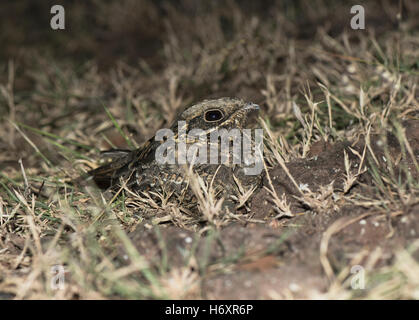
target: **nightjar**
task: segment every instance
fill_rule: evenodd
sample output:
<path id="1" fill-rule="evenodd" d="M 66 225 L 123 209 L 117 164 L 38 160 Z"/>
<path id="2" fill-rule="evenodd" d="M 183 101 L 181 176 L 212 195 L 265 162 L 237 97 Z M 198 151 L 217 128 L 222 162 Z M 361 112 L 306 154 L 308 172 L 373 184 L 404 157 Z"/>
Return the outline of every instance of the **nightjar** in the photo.
<path id="1" fill-rule="evenodd" d="M 252 166 L 246 158 L 251 156 L 254 168 L 262 155 L 258 158 L 255 141 L 256 134 L 250 127 L 259 109 L 258 105 L 234 98 L 223 98 L 214 100 L 205 100 L 189 107 L 181 112 L 169 130 L 160 130 L 140 148 L 134 151 L 112 150 L 104 153 L 113 160 L 109 163 L 95 169 L 88 173 L 100 188 L 118 188 L 123 181 L 129 189 L 139 193 L 149 191 L 149 194 L 164 194 L 177 197 L 185 207 L 193 207 L 196 203 L 196 197 L 190 186 L 191 172 L 200 177 L 206 186 L 211 185 L 217 198 L 224 197 L 224 206 L 234 210 L 240 192 L 258 188 L 262 180 L 260 170 L 249 174 L 246 170 Z M 246 142 L 250 143 L 251 150 L 245 150 Z M 259 138 L 259 150 L 262 143 Z"/>

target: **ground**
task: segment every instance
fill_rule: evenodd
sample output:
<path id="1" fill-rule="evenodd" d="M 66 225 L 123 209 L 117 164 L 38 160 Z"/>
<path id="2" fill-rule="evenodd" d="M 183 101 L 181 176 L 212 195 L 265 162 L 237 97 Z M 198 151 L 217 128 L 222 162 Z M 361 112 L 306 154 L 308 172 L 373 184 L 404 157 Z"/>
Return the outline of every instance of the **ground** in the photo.
<path id="1" fill-rule="evenodd" d="M 157 2 L 128 0 L 84 3 L 70 2 L 66 5 L 66 31 L 51 31 L 49 5 L 24 2 L 3 5 L 0 40 L 5 45 L 0 55 L 0 279 L 0 299 L 384 299 L 419 299 L 419 111 L 418 94 L 419 40 L 418 3 L 411 1 L 364 1 L 366 30 L 351 30 L 351 4 L 325 1 L 270 1 L 263 5 L 253 1 L 213 3 L 202 1 Z M 179 201 L 161 194 L 161 201 L 153 201 L 146 193 L 136 194 L 122 188 L 116 195 L 81 182 L 87 171 L 99 165 L 100 151 L 112 148 L 134 149 L 146 141 L 159 129 L 170 126 L 178 110 L 199 100 L 232 95 L 262 106 L 258 125 L 265 131 L 263 187 L 238 195 L 243 205 L 232 213 L 219 208 L 206 185 L 194 191 L 203 197 L 197 212 L 188 211 Z M 10 11 L 23 19 L 20 25 L 11 24 Z"/>

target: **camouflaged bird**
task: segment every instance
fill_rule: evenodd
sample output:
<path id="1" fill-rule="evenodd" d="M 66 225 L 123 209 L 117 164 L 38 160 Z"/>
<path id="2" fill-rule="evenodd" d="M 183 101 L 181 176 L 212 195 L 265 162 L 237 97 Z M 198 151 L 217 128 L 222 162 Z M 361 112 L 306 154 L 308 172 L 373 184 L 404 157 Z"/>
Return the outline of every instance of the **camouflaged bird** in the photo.
<path id="1" fill-rule="evenodd" d="M 105 188 L 117 188 L 124 181 L 129 189 L 139 193 L 150 191 L 150 194 L 168 194 L 182 200 L 182 204 L 190 207 L 196 205 L 196 198 L 190 187 L 190 176 L 187 169 L 192 167 L 193 171 L 200 176 L 207 186 L 211 184 L 219 198 L 223 197 L 226 205 L 230 208 L 235 208 L 231 199 L 237 199 L 240 188 L 241 191 L 259 187 L 261 183 L 261 174 L 249 175 L 245 173 L 245 162 L 233 163 L 234 154 L 232 148 L 227 149 L 230 156 L 229 161 L 220 164 L 196 163 L 192 166 L 190 161 L 183 165 L 176 163 L 161 163 L 156 156 L 158 149 L 167 139 L 157 139 L 157 135 L 148 140 L 140 149 L 131 151 L 112 150 L 104 153 L 114 160 L 113 161 L 89 172 L 98 186 Z M 178 143 L 181 138 L 186 142 L 187 148 L 198 143 L 209 142 L 211 132 L 223 129 L 228 130 L 237 129 L 241 132 L 248 127 L 251 116 L 258 112 L 259 106 L 252 103 L 247 103 L 240 99 L 230 98 L 223 98 L 214 100 L 206 100 L 185 109 L 178 117 L 169 130 L 174 133 L 174 141 Z M 200 134 L 193 139 L 182 137 L 178 132 L 190 132 L 194 129 L 201 129 Z M 207 147 L 208 153 L 212 143 L 208 143 Z"/>

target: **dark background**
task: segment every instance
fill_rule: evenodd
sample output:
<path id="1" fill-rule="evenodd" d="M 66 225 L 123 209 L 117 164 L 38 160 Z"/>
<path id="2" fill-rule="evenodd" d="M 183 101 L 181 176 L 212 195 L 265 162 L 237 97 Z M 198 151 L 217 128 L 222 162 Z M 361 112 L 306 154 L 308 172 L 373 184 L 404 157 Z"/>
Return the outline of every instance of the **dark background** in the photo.
<path id="1" fill-rule="evenodd" d="M 0 27 L 1 59 L 18 58 L 25 51 L 33 49 L 50 52 L 62 58 L 76 58 L 82 60 L 96 58 L 102 68 L 112 67 L 116 59 L 123 59 L 129 62 L 136 62 L 139 58 L 146 59 L 153 67 L 165 63 L 158 58 L 167 37 L 168 28 L 184 33 L 194 25 L 187 20 L 214 14 L 218 15 L 226 37 L 232 36 L 234 32 L 233 18 L 237 10 L 248 17 L 248 21 L 244 20 L 244 24 L 250 22 L 251 17 L 256 16 L 265 22 L 273 25 L 282 23 L 289 38 L 314 39 L 319 26 L 323 27 L 329 35 L 334 36 L 349 28 L 350 15 L 349 10 L 352 5 L 361 4 L 365 7 L 367 27 L 379 35 L 381 31 L 399 27 L 395 11 L 401 11 L 403 19 L 418 14 L 412 10 L 414 1 L 385 0 L 381 1 L 305 1 L 301 0 L 265 1 L 204 1 L 200 0 L 172 1 L 157 0 L 79 1 L 74 0 L 62 1 L 2 1 L 0 8 Z M 64 5 L 66 16 L 66 29 L 62 31 L 53 31 L 50 27 L 50 7 L 55 4 Z M 278 11 L 286 21 L 279 21 Z M 175 21 L 176 16 L 181 19 Z"/>

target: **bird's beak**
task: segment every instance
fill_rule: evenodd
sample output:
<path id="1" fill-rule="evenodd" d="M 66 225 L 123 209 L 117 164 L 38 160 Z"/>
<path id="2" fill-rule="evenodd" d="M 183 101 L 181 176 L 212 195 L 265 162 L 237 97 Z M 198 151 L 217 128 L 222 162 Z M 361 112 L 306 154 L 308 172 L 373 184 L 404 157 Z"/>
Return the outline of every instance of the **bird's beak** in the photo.
<path id="1" fill-rule="evenodd" d="M 256 111 L 260 110 L 260 109 L 259 105 L 258 105 L 254 103 L 246 103 L 244 107 L 242 108 L 245 110 L 252 111 Z"/>

